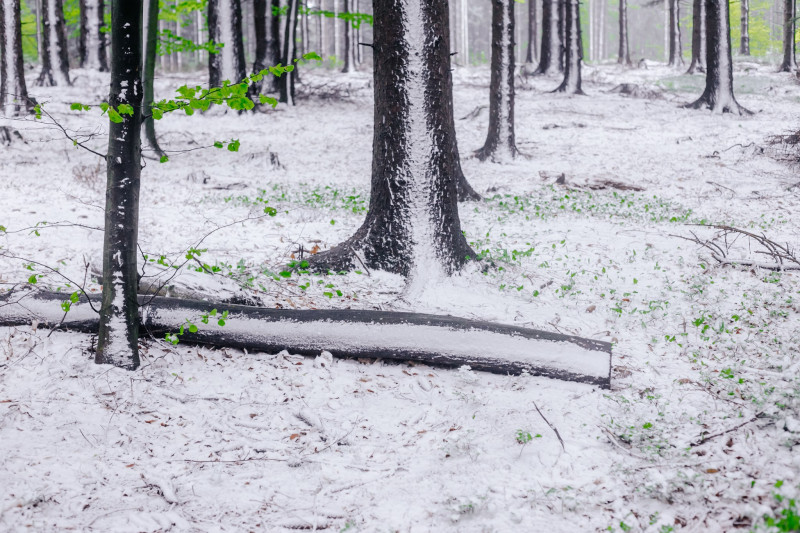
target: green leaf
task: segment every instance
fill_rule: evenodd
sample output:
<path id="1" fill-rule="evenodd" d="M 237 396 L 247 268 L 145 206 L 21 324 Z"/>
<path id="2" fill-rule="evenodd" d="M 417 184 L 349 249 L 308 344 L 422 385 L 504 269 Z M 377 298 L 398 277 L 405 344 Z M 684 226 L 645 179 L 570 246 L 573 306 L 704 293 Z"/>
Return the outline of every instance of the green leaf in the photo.
<path id="1" fill-rule="evenodd" d="M 120 115 L 124 115 L 123 114 L 131 116 L 133 115 L 134 111 L 133 107 L 130 105 L 124 103 L 119 105 L 117 110 Z"/>
<path id="2" fill-rule="evenodd" d="M 109 106 L 108 111 L 108 115 L 111 122 L 116 123 L 122 123 L 123 119 L 116 110 Z"/>
<path id="3" fill-rule="evenodd" d="M 240 146 L 240 141 L 237 139 L 233 139 L 228 145 L 228 150 L 232 152 L 236 152 L 238 151 Z"/>
<path id="4" fill-rule="evenodd" d="M 219 319 L 218 321 L 218 325 L 222 327 L 223 326 L 225 326 L 226 322 L 224 319 Z"/>
<path id="5" fill-rule="evenodd" d="M 268 206 L 264 208 L 264 213 L 270 216 L 276 216 L 277 212 L 277 211 L 275 208 Z"/>
<path id="6" fill-rule="evenodd" d="M 77 303 L 79 300 L 79 294 L 76 290 L 76 292 L 73 292 L 70 296 L 70 301 L 73 303 Z"/>
<path id="7" fill-rule="evenodd" d="M 168 156 L 164 155 L 163 154 L 160 158 L 160 163 L 165 163 L 169 161 L 169 160 Z"/>
<path id="8" fill-rule="evenodd" d="M 274 108 L 276 108 L 278 104 L 278 99 L 260 94 L 259 95 L 259 100 L 262 105 L 267 105 L 267 104 L 273 107 Z"/>
<path id="9" fill-rule="evenodd" d="M 155 107 L 153 107 L 151 111 L 152 117 L 155 120 L 161 120 L 163 117 L 163 112 L 159 109 Z"/>
<path id="10" fill-rule="evenodd" d="M 309 60 L 313 60 L 322 61 L 322 57 L 320 56 L 315 52 L 309 52 L 302 55 L 303 59 Z"/>
<path id="11" fill-rule="evenodd" d="M 289 271 L 283 271 L 279 273 L 280 276 L 286 278 L 290 278 L 291 276 L 291 272 Z"/>
<path id="12" fill-rule="evenodd" d="M 35 273 L 28 278 L 28 283 L 32 284 L 36 284 L 37 282 L 37 276 Z"/>
<path id="13" fill-rule="evenodd" d="M 218 141 L 215 141 L 213 146 L 216 148 L 220 149 L 223 148 L 223 143 Z"/>
<path id="14" fill-rule="evenodd" d="M 61 303 L 61 307 L 62 309 L 65 313 L 69 312 L 71 306 L 71 302 L 67 301 Z"/>
<path id="15" fill-rule="evenodd" d="M 189 332 L 192 333 L 196 333 L 198 330 L 197 326 L 193 324 L 192 323 L 189 327 Z"/>

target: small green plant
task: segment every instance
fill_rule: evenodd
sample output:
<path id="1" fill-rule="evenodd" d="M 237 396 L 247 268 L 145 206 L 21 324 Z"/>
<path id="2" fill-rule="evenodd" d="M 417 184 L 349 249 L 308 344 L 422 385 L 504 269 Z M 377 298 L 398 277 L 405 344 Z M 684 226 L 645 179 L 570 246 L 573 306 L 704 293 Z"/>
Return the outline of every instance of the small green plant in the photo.
<path id="1" fill-rule="evenodd" d="M 531 432 L 525 431 L 519 428 L 516 433 L 516 441 L 520 444 L 524 445 L 530 442 L 535 438 L 541 438 L 543 435 L 539 434 L 532 435 Z"/>

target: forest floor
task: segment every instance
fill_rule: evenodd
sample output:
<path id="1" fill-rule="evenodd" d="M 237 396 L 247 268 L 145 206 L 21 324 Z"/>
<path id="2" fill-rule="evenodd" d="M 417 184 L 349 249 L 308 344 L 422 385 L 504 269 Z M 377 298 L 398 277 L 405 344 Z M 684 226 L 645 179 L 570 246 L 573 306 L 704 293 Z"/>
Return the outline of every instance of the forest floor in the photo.
<path id="1" fill-rule="evenodd" d="M 239 138 L 239 153 L 211 148 L 173 154 L 165 165 L 149 160 L 142 176 L 140 241 L 151 271 L 181 261 L 191 247 L 216 273 L 204 273 L 195 260 L 180 269 L 176 290 L 223 299 L 235 296 L 272 307 L 394 309 L 456 315 L 573 334 L 614 343 L 612 390 L 530 376 L 515 377 L 370 360 L 330 360 L 328 355 L 257 354 L 142 339 L 143 368 L 133 373 L 92 363 L 90 336 L 22 327 L 0 330 L 0 529 L 128 531 L 542 531 L 766 531 L 800 513 L 795 500 L 800 494 L 800 277 L 797 272 L 720 265 L 705 248 L 680 237 L 712 238 L 718 231 L 693 224 L 725 224 L 800 245 L 800 177 L 766 141 L 799 126 L 800 84 L 792 77 L 755 64 L 736 63 L 735 86 L 740 103 L 756 113 L 742 118 L 680 108 L 701 94 L 704 78 L 661 67 L 626 70 L 613 65 L 584 68 L 584 97 L 550 94 L 560 80 L 541 78 L 518 83 L 515 138 L 525 156 L 506 163 L 481 163 L 469 155 L 485 141 L 489 68 L 454 71 L 456 125 L 464 172 L 485 200 L 460 205 L 461 224 L 472 246 L 498 266 L 485 272 L 473 266 L 449 280 L 432 282 L 421 293 L 408 294 L 400 277 L 376 272 L 323 276 L 279 276 L 291 256 L 329 248 L 355 232 L 368 206 L 372 137 L 371 75 L 306 72 L 300 106 L 256 114 L 212 113 L 169 117 L 156 124 L 164 149 L 182 151 Z M 76 280 L 99 269 L 105 172 L 98 157 L 72 146 L 46 116 L 40 121 L 3 121 L 23 136 L 0 149 L 0 253 L 27 259 L 0 258 L 0 283 L 7 288 L 24 284 L 35 273 L 38 286 L 65 287 L 60 278 L 28 260 L 52 266 Z M 94 72 L 75 71 L 76 87 L 30 89 L 57 122 L 96 136 L 88 144 L 104 151 L 106 120 L 96 111 L 70 112 L 70 102 L 99 103 L 105 99 L 107 80 Z M 159 80 L 158 96 L 167 98 L 178 85 L 198 83 L 198 74 L 176 74 Z M 755 244 L 740 236 L 729 255 L 766 262 Z M 622 82 L 648 89 L 635 97 L 608 92 Z"/>

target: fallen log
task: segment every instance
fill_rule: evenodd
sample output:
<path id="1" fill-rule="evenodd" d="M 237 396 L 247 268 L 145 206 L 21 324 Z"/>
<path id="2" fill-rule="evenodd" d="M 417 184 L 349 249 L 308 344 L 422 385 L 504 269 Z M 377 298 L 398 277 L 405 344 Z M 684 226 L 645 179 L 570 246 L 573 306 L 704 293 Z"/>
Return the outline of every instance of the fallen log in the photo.
<path id="1" fill-rule="evenodd" d="M 610 387 L 611 343 L 544 331 L 448 316 L 414 313 L 365 310 L 298 310 L 272 309 L 176 298 L 140 296 L 142 332 L 156 337 L 175 332 L 188 321 L 197 326 L 196 332 L 185 328 L 180 339 L 184 342 L 273 353 L 283 350 L 302 355 L 317 355 L 323 350 L 344 358 L 366 357 L 418 362 L 449 367 L 469 366 L 473 369 L 501 374 L 527 374 Z M 98 317 L 84 296 L 65 314 L 60 305 L 68 297 L 57 292 L 32 292 L 0 295 L 0 326 L 20 326 L 34 323 L 51 328 L 60 328 L 95 334 L 98 327 Z M 200 320 L 214 308 L 218 314 L 206 324 Z M 225 326 L 218 326 L 217 319 L 226 310 Z M 99 309 L 99 297 L 92 296 L 92 303 Z"/>

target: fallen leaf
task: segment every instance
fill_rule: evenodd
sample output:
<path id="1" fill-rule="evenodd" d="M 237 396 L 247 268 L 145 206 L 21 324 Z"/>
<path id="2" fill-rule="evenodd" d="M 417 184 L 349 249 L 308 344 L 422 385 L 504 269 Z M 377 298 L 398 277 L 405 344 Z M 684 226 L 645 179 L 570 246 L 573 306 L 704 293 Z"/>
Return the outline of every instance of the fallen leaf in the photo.
<path id="1" fill-rule="evenodd" d="M 134 464 L 136 463 L 132 463 L 127 465 L 126 464 L 126 468 L 130 468 L 136 465 Z"/>
<path id="2" fill-rule="evenodd" d="M 150 424 L 156 421 L 154 420 L 156 419 L 152 419 L 150 420 L 145 420 L 145 423 Z"/>
<path id="3" fill-rule="evenodd" d="M 706 471 L 706 473 L 712 474 L 714 473 L 718 473 L 719 471 L 718 469 L 712 468 L 708 468 Z"/>
<path id="4" fill-rule="evenodd" d="M 586 310 L 587 313 L 591 313 L 596 310 L 596 306 L 594 305 L 590 305 Z"/>
<path id="5" fill-rule="evenodd" d="M 290 440 L 294 440 L 298 438 L 299 438 L 300 434 L 296 433 L 290 436 Z"/>

